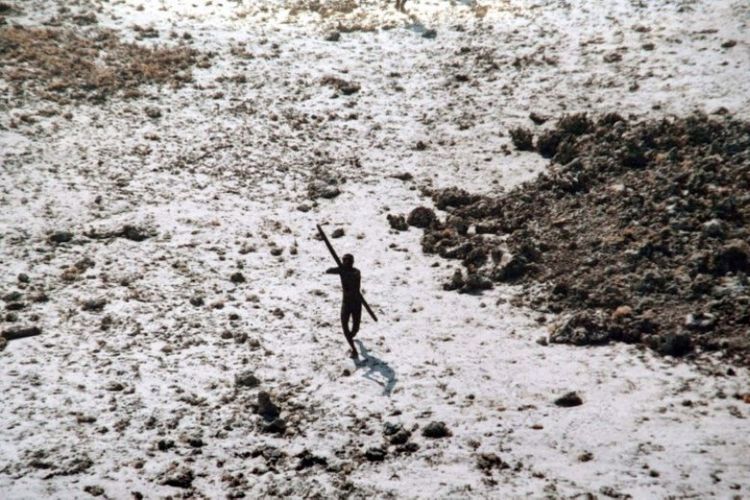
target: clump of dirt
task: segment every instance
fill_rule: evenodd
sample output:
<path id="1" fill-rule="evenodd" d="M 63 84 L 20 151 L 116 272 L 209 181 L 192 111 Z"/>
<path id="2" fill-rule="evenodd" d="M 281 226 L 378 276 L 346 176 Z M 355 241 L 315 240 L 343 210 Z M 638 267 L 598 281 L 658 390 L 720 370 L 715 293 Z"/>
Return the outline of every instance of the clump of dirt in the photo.
<path id="1" fill-rule="evenodd" d="M 66 28 L 31 28 L 19 26 L 0 27 L 0 57 L 3 61 L 2 78 L 8 82 L 15 98 L 22 98 L 29 94 L 58 102 L 82 99 L 95 102 L 104 100 L 113 94 L 122 91 L 125 95 L 137 96 L 137 87 L 143 84 L 162 84 L 178 87 L 192 80 L 191 68 L 195 65 L 206 66 L 209 56 L 188 47 L 161 47 L 151 48 L 137 44 L 122 42 L 112 30 L 90 29 L 85 32 Z"/>
<path id="2" fill-rule="evenodd" d="M 614 113 L 594 120 L 583 114 L 562 117 L 554 126 L 536 135 L 536 151 L 553 159 L 548 172 L 500 197 L 455 196 L 457 189 L 430 191 L 434 201 L 449 212 L 447 221 L 430 224 L 423 237 L 423 250 L 462 260 L 469 277 L 539 286 L 525 286 L 520 301 L 539 310 L 562 313 L 564 320 L 553 329 L 550 341 L 578 344 L 604 343 L 613 340 L 644 343 L 664 354 L 686 355 L 697 345 L 707 350 L 720 350 L 744 364 L 750 364 L 750 233 L 747 222 L 750 217 L 750 123 L 719 115 L 711 117 L 701 114 L 653 121 L 631 122 Z"/>

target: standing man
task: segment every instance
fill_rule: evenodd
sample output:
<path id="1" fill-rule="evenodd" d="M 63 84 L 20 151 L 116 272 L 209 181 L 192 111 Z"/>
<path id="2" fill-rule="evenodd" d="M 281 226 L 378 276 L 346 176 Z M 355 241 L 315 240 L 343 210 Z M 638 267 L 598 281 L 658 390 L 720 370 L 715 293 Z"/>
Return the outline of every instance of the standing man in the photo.
<path id="1" fill-rule="evenodd" d="M 354 258 L 350 253 L 343 256 L 342 266 L 330 268 L 325 272 L 328 274 L 336 274 L 340 275 L 343 293 L 341 312 L 341 321 L 344 334 L 349 345 L 352 351 L 351 355 L 354 359 L 358 357 L 358 353 L 354 344 L 353 339 L 359 331 L 362 309 L 362 297 L 360 289 L 361 277 L 360 271 L 353 266 Z M 350 332 L 349 325 L 349 320 L 351 317 L 353 324 Z"/>

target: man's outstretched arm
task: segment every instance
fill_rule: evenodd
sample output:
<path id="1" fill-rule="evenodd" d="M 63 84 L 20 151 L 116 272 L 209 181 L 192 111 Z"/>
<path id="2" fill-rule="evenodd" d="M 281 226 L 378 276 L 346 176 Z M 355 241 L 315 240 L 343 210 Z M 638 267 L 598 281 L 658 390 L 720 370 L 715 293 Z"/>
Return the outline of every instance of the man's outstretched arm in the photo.
<path id="1" fill-rule="evenodd" d="M 340 274 L 340 268 L 338 267 L 333 267 L 328 269 L 324 272 L 327 274 Z"/>

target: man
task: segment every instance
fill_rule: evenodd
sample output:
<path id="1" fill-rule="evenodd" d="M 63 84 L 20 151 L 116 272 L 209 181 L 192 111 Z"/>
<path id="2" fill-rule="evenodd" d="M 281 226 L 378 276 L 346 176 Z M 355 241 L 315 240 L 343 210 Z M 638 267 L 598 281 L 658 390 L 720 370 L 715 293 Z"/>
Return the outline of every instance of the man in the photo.
<path id="1" fill-rule="evenodd" d="M 353 267 L 354 257 L 350 254 L 345 254 L 342 260 L 342 266 L 331 268 L 326 271 L 327 274 L 336 274 L 340 275 L 343 293 L 341 312 L 341 321 L 344 334 L 348 343 L 351 348 L 353 358 L 358 358 L 358 353 L 354 344 L 353 339 L 359 331 L 362 308 L 362 298 L 360 290 L 361 276 L 360 271 Z M 349 325 L 349 320 L 351 317 L 353 324 L 350 332 Z"/>

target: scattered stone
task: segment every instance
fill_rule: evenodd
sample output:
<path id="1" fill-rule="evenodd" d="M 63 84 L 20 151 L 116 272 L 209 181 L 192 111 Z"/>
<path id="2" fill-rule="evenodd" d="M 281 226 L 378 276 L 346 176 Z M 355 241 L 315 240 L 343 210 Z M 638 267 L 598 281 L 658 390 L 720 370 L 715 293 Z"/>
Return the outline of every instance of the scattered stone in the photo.
<path id="1" fill-rule="evenodd" d="M 102 311 L 108 302 L 106 298 L 101 298 L 89 299 L 84 301 L 81 306 L 82 310 L 92 312 L 98 312 Z"/>
<path id="2" fill-rule="evenodd" d="M 66 231 L 55 231 L 49 238 L 50 241 L 56 244 L 60 244 L 65 243 L 71 241 L 73 237 L 73 233 Z"/>
<path id="3" fill-rule="evenodd" d="M 325 41 L 333 42 L 337 42 L 339 41 L 341 37 L 341 33 L 338 31 L 334 31 L 329 33 L 324 37 Z"/>
<path id="4" fill-rule="evenodd" d="M 389 440 L 390 444 L 395 445 L 403 445 L 407 443 L 411 436 L 411 432 L 405 429 L 401 428 L 393 434 L 389 436 Z"/>
<path id="5" fill-rule="evenodd" d="M 102 487 L 95 485 L 88 485 L 84 487 L 84 491 L 89 494 L 96 497 L 104 495 L 105 491 Z"/>
<path id="6" fill-rule="evenodd" d="M 337 184 L 333 183 L 325 182 L 321 180 L 313 180 L 308 186 L 308 194 L 311 199 L 321 198 L 330 199 L 337 197 L 341 192 Z"/>
<path id="7" fill-rule="evenodd" d="M 244 276 L 241 272 L 235 272 L 230 276 L 230 281 L 235 284 L 239 284 L 247 282 Z"/>
<path id="8" fill-rule="evenodd" d="M 422 436 L 435 439 L 451 436 L 451 434 L 445 423 L 441 421 L 432 421 L 422 429 Z"/>
<path id="9" fill-rule="evenodd" d="M 343 228 L 337 228 L 333 230 L 331 234 L 331 238 L 335 239 L 343 237 L 345 234 L 345 232 Z"/>
<path id="10" fill-rule="evenodd" d="M 611 338 L 611 333 L 605 325 L 606 320 L 600 312 L 595 312 L 583 311 L 572 315 L 558 325 L 550 336 L 550 342 L 577 345 L 600 345 L 609 342 Z"/>
<path id="11" fill-rule="evenodd" d="M 497 455 L 493 453 L 482 453 L 477 456 L 477 467 L 481 470 L 486 474 L 491 474 L 492 469 L 509 469 L 510 465 L 505 462 Z"/>
<path id="12" fill-rule="evenodd" d="M 513 145 L 520 151 L 533 151 L 533 134 L 528 129 L 521 127 L 517 127 L 509 130 L 509 132 Z"/>
<path id="13" fill-rule="evenodd" d="M 260 383 L 260 381 L 254 374 L 251 370 L 247 370 L 242 372 L 235 375 L 235 387 L 241 387 L 252 388 L 257 387 Z"/>
<path id="14" fill-rule="evenodd" d="M 575 392 L 569 392 L 558 398 L 554 402 L 555 405 L 562 407 L 573 407 L 578 406 L 583 404 L 583 402 L 579 395 Z"/>
<path id="15" fill-rule="evenodd" d="M 191 488 L 194 478 L 194 474 L 192 470 L 186 467 L 180 467 L 173 463 L 161 476 L 160 484 L 180 488 Z"/>
<path id="16" fill-rule="evenodd" d="M 296 456 L 299 460 L 295 468 L 297 471 L 301 470 L 313 467 L 313 466 L 318 465 L 325 467 L 328 465 L 326 458 L 315 455 L 311 452 L 309 450 L 305 449 Z"/>
<path id="17" fill-rule="evenodd" d="M 408 225 L 403 215 L 395 215 L 387 214 L 387 219 L 391 228 L 400 231 L 404 231 L 408 230 Z"/>
<path id="18" fill-rule="evenodd" d="M 23 327 L 15 327 L 7 329 L 2 332 L 2 338 L 8 341 L 30 337 L 37 336 L 42 334 L 42 329 L 37 326 L 25 326 Z"/>
<path id="19" fill-rule="evenodd" d="M 704 332 L 712 330 L 716 324 L 716 316 L 710 313 L 689 313 L 685 319 L 685 325 L 689 330 L 693 330 L 701 332 Z"/>
<path id="20" fill-rule="evenodd" d="M 726 40 L 728 41 L 724 41 L 721 45 L 721 47 L 726 49 L 729 48 L 735 47 L 737 44 L 738 43 L 734 40 Z"/>
<path id="21" fill-rule="evenodd" d="M 427 29 L 422 33 L 421 37 L 427 39 L 435 39 L 437 35 L 437 31 L 434 29 Z"/>
<path id="22" fill-rule="evenodd" d="M 654 347 L 660 354 L 678 357 L 683 356 L 691 352 L 693 348 L 693 344 L 690 338 L 687 334 L 677 333 L 679 334 L 667 334 L 655 337 L 654 342 L 655 343 Z"/>
<path id="23" fill-rule="evenodd" d="M 403 172 L 403 173 L 394 174 L 392 177 L 399 180 L 404 181 L 409 181 L 413 180 L 413 176 L 411 173 L 407 172 Z"/>
<path id="24" fill-rule="evenodd" d="M 6 294 L 2 297 L 2 300 L 7 303 L 20 301 L 23 299 L 23 295 L 21 292 L 17 291 L 13 291 Z"/>
<path id="25" fill-rule="evenodd" d="M 157 107 L 153 106 L 146 106 L 144 109 L 144 113 L 150 118 L 155 119 L 159 118 L 163 115 L 162 114 L 161 110 Z"/>
<path id="26" fill-rule="evenodd" d="M 529 119 L 537 125 L 541 125 L 545 123 L 550 119 L 548 116 L 540 114 L 536 112 L 531 112 L 529 115 Z"/>
<path id="27" fill-rule="evenodd" d="M 152 229 L 134 225 L 126 224 L 118 232 L 113 235 L 137 242 L 141 242 L 156 235 L 156 232 Z"/>
<path id="28" fill-rule="evenodd" d="M 257 403 L 257 409 L 256 413 L 260 415 L 267 421 L 271 421 L 275 419 L 280 415 L 280 411 L 278 407 L 272 402 L 269 394 L 265 391 L 258 392 Z"/>
<path id="29" fill-rule="evenodd" d="M 30 279 L 28 275 L 24 273 L 20 273 L 17 278 L 20 283 L 24 283 L 25 284 L 29 283 Z"/>
<path id="30" fill-rule="evenodd" d="M 380 462 L 385 460 L 386 455 L 386 451 L 381 448 L 377 447 L 372 447 L 367 449 L 365 453 L 365 457 L 368 461 L 375 462 Z"/>
<path id="31" fill-rule="evenodd" d="M 431 227 L 439 221 L 433 209 L 421 206 L 414 209 L 410 212 L 406 221 L 408 225 L 420 228 L 427 228 Z"/>
<path id="32" fill-rule="evenodd" d="M 199 295 L 195 295 L 189 299 L 190 304 L 194 306 L 195 307 L 202 307 L 205 303 L 205 301 L 203 297 Z"/>
<path id="33" fill-rule="evenodd" d="M 276 418 L 270 422 L 264 423 L 261 428 L 261 431 L 265 433 L 278 434 L 283 434 L 286 430 L 286 421 L 281 418 Z"/>

